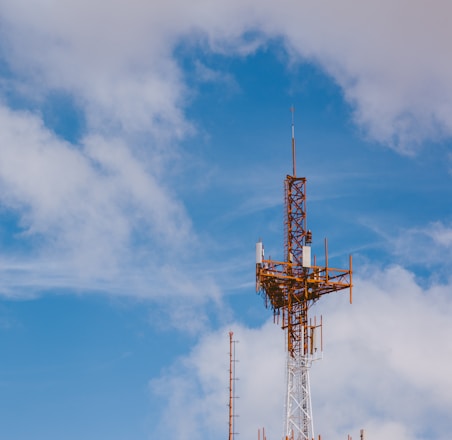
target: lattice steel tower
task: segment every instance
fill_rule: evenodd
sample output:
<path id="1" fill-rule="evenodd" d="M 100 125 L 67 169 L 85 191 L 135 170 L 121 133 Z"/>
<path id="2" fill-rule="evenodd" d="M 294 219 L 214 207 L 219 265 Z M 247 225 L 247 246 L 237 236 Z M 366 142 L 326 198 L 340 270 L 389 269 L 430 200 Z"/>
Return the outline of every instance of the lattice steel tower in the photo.
<path id="1" fill-rule="evenodd" d="M 329 267 L 327 242 L 325 239 L 325 260 L 323 266 L 317 265 L 315 256 L 311 265 L 311 251 L 312 233 L 307 228 L 306 205 L 306 177 L 296 177 L 296 157 L 294 127 L 294 110 L 292 106 L 292 152 L 293 174 L 285 177 L 285 262 L 264 258 L 264 247 L 260 240 L 256 245 L 256 290 L 264 297 L 266 306 L 272 308 L 275 317 L 285 331 L 287 338 L 287 385 L 285 409 L 284 440 L 313 440 L 314 436 L 309 375 L 309 370 L 313 361 L 322 357 L 322 321 L 308 317 L 309 308 L 323 295 L 345 289 L 350 290 L 350 303 L 352 299 L 352 257 L 349 258 L 349 269 L 338 269 Z"/>

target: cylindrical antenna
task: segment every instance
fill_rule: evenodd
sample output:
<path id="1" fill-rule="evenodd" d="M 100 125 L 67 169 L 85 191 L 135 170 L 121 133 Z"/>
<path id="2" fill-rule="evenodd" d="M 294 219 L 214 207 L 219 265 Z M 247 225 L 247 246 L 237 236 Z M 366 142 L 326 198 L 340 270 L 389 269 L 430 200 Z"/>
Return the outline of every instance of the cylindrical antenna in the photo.
<path id="1" fill-rule="evenodd" d="M 323 318 L 321 314 L 320 321 L 320 332 L 321 344 L 320 342 L 321 349 L 321 353 L 323 353 Z"/>
<path id="2" fill-rule="evenodd" d="M 292 151 L 293 171 L 293 177 L 296 177 L 296 150 L 295 143 L 294 124 L 294 115 L 295 109 L 293 105 L 292 105 L 290 109 L 290 110 L 292 114 Z"/>
<path id="3" fill-rule="evenodd" d="M 353 292 L 352 287 L 353 289 L 352 278 L 352 255 L 350 255 L 349 258 L 349 262 L 350 280 L 349 298 L 350 305 L 351 303 L 352 305 L 353 297 Z"/>
<path id="4" fill-rule="evenodd" d="M 325 278 L 328 283 L 328 274 L 329 276 L 328 269 L 328 242 L 327 238 L 324 239 L 325 253 Z"/>

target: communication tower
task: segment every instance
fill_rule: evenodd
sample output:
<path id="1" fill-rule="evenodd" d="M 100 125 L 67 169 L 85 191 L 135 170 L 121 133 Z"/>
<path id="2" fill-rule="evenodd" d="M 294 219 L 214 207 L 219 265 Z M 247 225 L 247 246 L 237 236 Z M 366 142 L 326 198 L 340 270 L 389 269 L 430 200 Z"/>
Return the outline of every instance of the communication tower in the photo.
<path id="1" fill-rule="evenodd" d="M 322 333 L 322 320 L 312 319 L 308 314 L 310 307 L 324 295 L 349 288 L 351 304 L 352 300 L 352 256 L 349 257 L 349 269 L 338 269 L 329 266 L 327 241 L 325 239 L 325 254 L 324 265 L 318 265 L 315 256 L 311 262 L 312 233 L 307 227 L 306 202 L 306 177 L 296 177 L 296 156 L 294 126 L 294 109 L 292 106 L 292 158 L 293 170 L 292 175 L 287 175 L 284 183 L 285 197 L 285 261 L 278 261 L 264 258 L 264 246 L 260 240 L 256 245 L 256 291 L 264 297 L 266 307 L 272 308 L 276 322 L 280 321 L 286 335 L 287 351 L 287 384 L 285 408 L 284 440 L 314 440 L 309 373 L 312 362 L 322 357 L 323 342 Z"/>

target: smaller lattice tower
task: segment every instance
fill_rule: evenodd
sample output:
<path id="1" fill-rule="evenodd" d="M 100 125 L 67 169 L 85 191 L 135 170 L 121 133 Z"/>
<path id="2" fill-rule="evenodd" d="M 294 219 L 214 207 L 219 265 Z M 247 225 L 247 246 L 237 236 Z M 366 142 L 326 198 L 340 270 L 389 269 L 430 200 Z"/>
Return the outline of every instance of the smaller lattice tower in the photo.
<path id="1" fill-rule="evenodd" d="M 264 297 L 266 306 L 271 308 L 277 321 L 281 323 L 286 335 L 287 360 L 286 367 L 287 386 L 286 393 L 284 431 L 284 440 L 313 440 L 314 434 L 309 377 L 309 371 L 313 361 L 321 358 L 323 345 L 322 336 L 322 320 L 307 316 L 310 308 L 323 295 L 349 288 L 351 303 L 352 297 L 352 257 L 349 258 L 349 269 L 337 269 L 329 266 L 327 241 L 325 239 L 325 254 L 324 265 L 317 265 L 316 258 L 311 259 L 312 232 L 307 229 L 306 202 L 306 178 L 296 176 L 296 157 L 294 127 L 294 109 L 292 106 L 292 158 L 293 170 L 292 175 L 287 175 L 285 181 L 285 258 L 283 262 L 264 258 L 264 247 L 260 240 L 256 245 L 256 290 Z"/>
<path id="2" fill-rule="evenodd" d="M 235 400 L 237 397 L 235 391 L 235 383 L 237 380 L 235 373 L 235 364 L 237 361 L 235 355 L 235 346 L 238 341 L 233 339 L 233 333 L 231 330 L 229 333 L 229 347 L 230 345 L 229 354 L 229 405 L 228 403 L 229 411 L 229 433 L 228 440 L 234 440 L 236 434 L 235 429 L 235 419 L 237 416 L 235 413 Z"/>

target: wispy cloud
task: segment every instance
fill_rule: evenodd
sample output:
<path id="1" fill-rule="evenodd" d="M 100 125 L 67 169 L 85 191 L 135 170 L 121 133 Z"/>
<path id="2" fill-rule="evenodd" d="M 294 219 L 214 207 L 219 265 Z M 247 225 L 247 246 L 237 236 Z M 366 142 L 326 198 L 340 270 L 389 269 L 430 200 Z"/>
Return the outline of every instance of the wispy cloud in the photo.
<path id="1" fill-rule="evenodd" d="M 2 267 L 8 279 L 15 274 L 34 273 L 29 284 L 39 283 L 35 277 L 42 270 L 42 288 L 46 288 L 45 273 L 59 273 L 47 287 L 59 287 L 66 282 L 68 286 L 78 278 L 81 282 L 79 287 L 89 280 L 93 281 L 93 289 L 99 288 L 104 283 L 141 270 L 148 266 L 151 273 L 165 265 L 165 258 L 185 258 L 190 247 L 196 245 L 196 237 L 192 230 L 191 222 L 183 206 L 151 171 L 146 158 L 134 156 L 121 139 L 106 139 L 98 135 L 85 138 L 80 145 L 73 145 L 58 138 L 42 124 L 40 118 L 29 113 L 13 111 L 0 107 L 0 118 L 3 129 L 0 135 L 0 188 L 3 207 L 16 213 L 20 227 L 13 240 L 18 246 L 3 251 L 3 260 L 10 254 L 11 262 Z M 28 282 L 17 280 L 19 286 Z"/>
<path id="2" fill-rule="evenodd" d="M 374 230 L 385 240 L 381 244 L 387 251 L 395 257 L 400 264 L 417 268 L 429 269 L 436 268 L 433 273 L 433 277 L 446 274 L 450 271 L 450 258 L 452 255 L 452 228 L 446 223 L 442 221 L 432 221 L 426 225 L 390 231 Z"/>
<path id="3" fill-rule="evenodd" d="M 201 82 L 212 83 L 217 83 L 222 84 L 228 88 L 232 92 L 239 90 L 239 86 L 235 79 L 230 73 L 217 70 L 211 68 L 201 62 L 198 59 L 195 63 L 195 73 L 197 80 Z"/>

